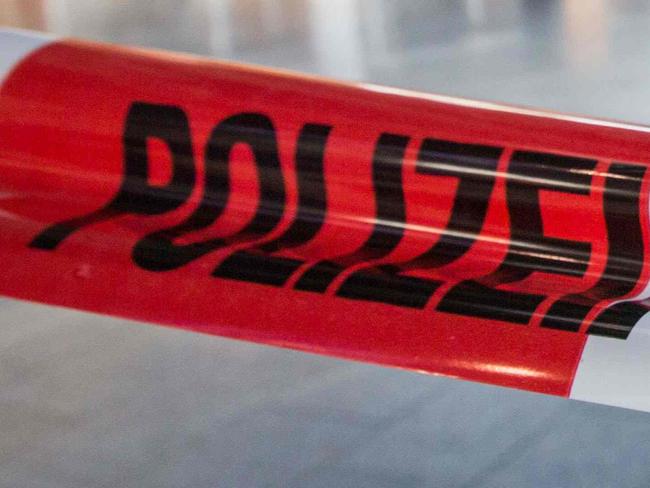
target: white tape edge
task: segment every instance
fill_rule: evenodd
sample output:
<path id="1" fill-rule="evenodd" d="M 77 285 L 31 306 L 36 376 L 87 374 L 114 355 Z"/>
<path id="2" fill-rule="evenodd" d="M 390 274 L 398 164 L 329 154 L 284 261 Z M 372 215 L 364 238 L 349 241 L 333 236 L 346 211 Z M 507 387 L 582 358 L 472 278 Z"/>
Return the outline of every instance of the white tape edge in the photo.
<path id="1" fill-rule="evenodd" d="M 0 85 L 15 66 L 28 55 L 37 49 L 55 40 L 56 36 L 26 30 L 6 28 L 0 28 Z"/>
<path id="2" fill-rule="evenodd" d="M 650 412 L 650 313 L 643 316 L 634 327 L 626 340 L 592 335 L 588 336 L 576 373 L 570 395 L 574 399 Z"/>

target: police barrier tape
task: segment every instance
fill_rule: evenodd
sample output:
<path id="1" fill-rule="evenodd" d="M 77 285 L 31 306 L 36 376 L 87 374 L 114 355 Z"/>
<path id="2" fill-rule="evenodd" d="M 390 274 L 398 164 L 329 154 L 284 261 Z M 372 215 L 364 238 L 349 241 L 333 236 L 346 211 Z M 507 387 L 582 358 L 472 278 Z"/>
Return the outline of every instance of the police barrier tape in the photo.
<path id="1" fill-rule="evenodd" d="M 365 85 L 353 85 L 194 57 L 47 37 L 32 33 L 5 30 L 0 35 L 0 294 L 326 354 L 650 411 L 650 317 L 646 317 L 650 287 L 648 251 L 650 132 L 649 128 Z"/>

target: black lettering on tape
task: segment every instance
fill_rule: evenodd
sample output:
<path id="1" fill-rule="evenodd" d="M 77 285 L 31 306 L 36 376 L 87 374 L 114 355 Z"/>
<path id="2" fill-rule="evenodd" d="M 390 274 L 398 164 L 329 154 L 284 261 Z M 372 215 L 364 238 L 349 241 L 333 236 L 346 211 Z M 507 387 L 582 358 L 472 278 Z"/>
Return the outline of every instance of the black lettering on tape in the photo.
<path id="1" fill-rule="evenodd" d="M 120 187 L 115 197 L 103 208 L 84 216 L 63 221 L 48 227 L 32 240 L 29 247 L 47 250 L 54 250 L 70 235 L 83 227 L 125 214 L 158 215 L 174 210 L 187 201 L 195 184 L 195 166 L 188 120 L 184 112 L 178 107 L 136 102 L 129 107 L 123 134 L 124 166 L 124 176 Z M 154 186 L 147 183 L 150 163 L 147 148 L 147 138 L 155 138 L 164 141 L 170 150 L 172 165 L 172 176 L 170 182 L 163 186 Z"/>
<path id="2" fill-rule="evenodd" d="M 233 244 L 258 239 L 272 231 L 281 220 L 285 205 L 285 187 L 279 158 L 276 134 L 273 124 L 267 116 L 256 113 L 242 113 L 226 118 L 214 128 L 207 143 L 205 155 L 205 187 L 202 199 L 196 210 L 181 224 L 152 233 L 139 241 L 133 251 L 133 259 L 138 266 L 151 271 L 163 271 L 177 269 L 206 254 Z M 230 154 L 233 147 L 240 143 L 247 144 L 253 152 L 260 190 L 260 197 L 254 216 L 240 232 L 226 238 L 214 238 L 190 244 L 178 245 L 173 241 L 185 234 L 207 228 L 214 223 L 224 210 L 230 193 Z"/>
<path id="3" fill-rule="evenodd" d="M 375 192 L 376 212 L 375 221 L 371 234 L 361 247 L 353 253 L 330 260 L 320 261 L 305 272 L 296 283 L 295 288 L 304 291 L 324 292 L 334 279 L 348 267 L 364 262 L 382 258 L 390 253 L 399 243 L 404 233 L 405 211 L 402 177 L 403 159 L 410 138 L 384 132 L 379 138 L 375 147 L 372 164 L 372 179 Z"/>
<path id="4" fill-rule="evenodd" d="M 408 307 L 423 308 L 440 285 L 440 281 L 410 276 L 399 275 L 404 271 L 416 269 L 434 269 L 453 262 L 463 256 L 476 241 L 484 223 L 495 180 L 497 165 L 503 149 L 497 147 L 458 143 L 434 139 L 425 139 L 421 146 L 416 164 L 416 172 L 428 175 L 456 177 L 459 181 L 450 217 L 445 230 L 431 248 L 413 260 L 399 264 L 385 265 L 359 270 L 347 278 L 338 291 L 339 296 L 387 303 Z"/>
<path id="5" fill-rule="evenodd" d="M 298 199 L 298 207 L 296 215 L 291 224 L 281 236 L 269 242 L 250 249 L 237 251 L 230 256 L 213 272 L 212 276 L 247 281 L 281 287 L 287 280 L 305 261 L 269 255 L 280 250 L 300 246 L 312 240 L 323 226 L 326 213 L 326 193 L 324 175 L 324 157 L 327 140 L 331 130 L 330 126 L 314 124 L 305 124 L 299 134 L 296 152 L 296 164 Z"/>
<path id="6" fill-rule="evenodd" d="M 541 295 L 499 290 L 497 286 L 523 280 L 536 271 L 573 276 L 582 276 L 586 270 L 591 256 L 591 247 L 589 243 L 553 238 L 544 235 L 539 197 L 539 190 L 545 190 L 586 195 L 590 194 L 592 174 L 596 164 L 596 160 L 525 151 L 514 151 L 508 170 L 506 185 L 506 198 L 510 218 L 511 234 L 510 243 L 505 259 L 495 271 L 483 278 L 461 282 L 450 290 L 437 306 L 440 311 L 523 324 L 527 324 L 535 310 L 546 297 Z"/>
<path id="7" fill-rule="evenodd" d="M 599 301 L 621 297 L 633 291 L 637 284 L 642 272 L 644 260 L 644 250 L 643 233 L 640 223 L 640 193 L 643 179 L 646 173 L 646 166 L 619 163 L 612 163 L 606 174 L 603 202 L 608 244 L 608 254 L 604 272 L 597 283 L 588 290 L 581 293 L 567 295 L 552 305 L 541 323 L 543 327 L 574 331 L 577 331 L 589 312 Z M 589 330 L 593 333 L 616 336 L 627 335 L 646 309 L 639 305 L 629 302 L 623 302 L 602 311 L 594 321 Z"/>

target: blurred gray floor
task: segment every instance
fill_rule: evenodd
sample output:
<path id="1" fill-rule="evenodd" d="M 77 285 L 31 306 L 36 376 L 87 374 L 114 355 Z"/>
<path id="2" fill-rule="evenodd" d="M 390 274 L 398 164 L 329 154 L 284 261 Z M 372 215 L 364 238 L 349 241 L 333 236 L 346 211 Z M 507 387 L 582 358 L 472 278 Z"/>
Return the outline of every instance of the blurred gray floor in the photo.
<path id="1" fill-rule="evenodd" d="M 0 487 L 246 487 L 269 486 L 347 487 L 601 487 L 650 487 L 650 415 L 309 355 L 9 300 L 0 301 Z M 514 103 L 650 124 L 650 2 L 635 0 L 451 0 L 447 1 L 295 0 L 162 0 L 158 1 L 0 0 L 0 22 L 103 40 L 167 48 L 433 92 Z"/>

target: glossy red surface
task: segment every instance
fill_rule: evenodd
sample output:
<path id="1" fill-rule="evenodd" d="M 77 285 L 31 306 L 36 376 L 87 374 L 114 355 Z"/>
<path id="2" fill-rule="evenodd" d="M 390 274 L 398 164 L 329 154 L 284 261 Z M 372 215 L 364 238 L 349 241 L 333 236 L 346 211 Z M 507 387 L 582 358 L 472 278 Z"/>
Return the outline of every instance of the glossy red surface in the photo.
<path id="1" fill-rule="evenodd" d="M 648 129 L 366 86 L 356 86 L 184 56 L 65 41 L 46 46 L 21 63 L 5 81 L 0 92 L 0 254 L 3 264 L 1 294 L 303 350 L 567 396 L 589 327 L 612 300 L 640 294 L 648 280 L 646 252 L 648 212 L 646 167 L 650 146 Z M 173 144 L 183 144 L 183 135 L 150 113 L 132 118 L 136 134 L 153 128 L 171 137 L 148 135 L 144 149 L 136 146 L 126 128 L 135 103 L 145 107 L 173 107 L 188 120 L 191 151 L 178 151 L 175 165 Z M 589 311 L 571 330 L 541 326 L 555 302 L 573 294 L 581 297 L 569 300 Z M 37 238 L 54 225 L 108 208 L 122 191 L 122 203 L 49 246 Z M 355 272 L 379 265 L 401 266 L 402 276 L 411 277 L 402 290 L 370 299 L 392 268 L 376 270 L 354 282 Z M 480 280 L 482 286 L 501 291 L 502 300 L 476 305 L 483 295 L 469 293 L 445 307 L 452 290 L 466 280 Z M 615 229 L 607 224 L 604 192 L 614 195 L 610 209 L 611 222 L 630 221 L 620 229 L 639 247 L 611 259 Z M 561 241 L 554 247 L 534 233 L 512 238 L 513 218 L 524 223 L 539 218 L 544 236 Z M 538 297 L 526 319 L 498 319 L 518 307 L 516 293 Z M 324 261 L 331 280 L 317 279 L 321 291 L 305 290 L 305 274 Z M 147 162 L 141 179 L 125 179 L 127 151 Z M 306 124 L 322 127 L 321 136 L 298 142 Z M 513 154 L 534 154 L 519 164 L 529 173 L 514 174 Z M 235 250 L 260 258 L 229 266 Z M 296 169 L 301 148 L 309 164 L 301 181 Z M 473 236 L 471 221 L 482 203 L 486 212 Z M 326 206 L 318 210 L 318 178 L 323 179 Z M 449 240 L 424 260 L 414 262 L 442 238 Z M 510 249 L 519 261 L 499 275 Z M 194 177 L 175 184 L 174 171 L 188 170 Z M 463 205 L 459 203 L 461 181 L 472 182 Z M 168 200 L 168 207 L 154 210 L 152 194 Z M 288 262 L 296 267 L 282 280 L 276 278 Z M 270 257 L 286 259 L 275 269 L 263 260 Z M 445 141 L 426 153 L 423 148 L 426 141 Z M 587 244 L 571 255 L 566 242 Z M 545 159 L 537 153 L 550 154 L 572 164 Z M 629 179 L 635 190 L 614 186 Z M 449 233 L 455 210 L 460 223 Z M 213 155 L 221 150 L 227 155 L 224 162 Z M 298 194 L 301 184 L 315 193 Z M 615 278 L 599 288 L 604 275 Z M 310 225 L 314 235 L 300 237 Z M 319 153 L 324 171 L 317 171 Z M 293 241 L 285 235 L 294 226 Z M 205 183 L 212 178 L 223 186 Z"/>

